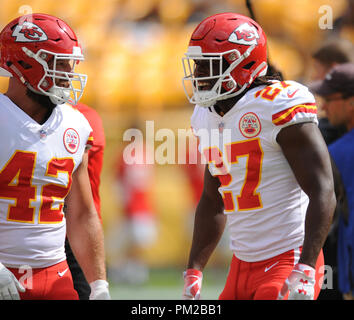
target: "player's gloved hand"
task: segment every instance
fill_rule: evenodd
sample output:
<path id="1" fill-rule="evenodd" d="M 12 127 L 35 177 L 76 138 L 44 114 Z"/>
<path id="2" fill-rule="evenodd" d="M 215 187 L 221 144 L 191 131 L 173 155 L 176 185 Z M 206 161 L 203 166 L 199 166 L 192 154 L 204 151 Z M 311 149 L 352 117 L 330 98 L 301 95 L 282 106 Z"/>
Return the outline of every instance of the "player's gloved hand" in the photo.
<path id="1" fill-rule="evenodd" d="M 111 300 L 111 299 L 108 288 L 109 286 L 108 282 L 104 280 L 97 280 L 90 283 L 91 293 L 89 297 L 90 300 Z"/>
<path id="2" fill-rule="evenodd" d="M 8 270 L 1 262 L 0 265 L 0 300 L 20 300 L 19 290 L 21 292 L 25 292 L 25 289 L 16 278 L 13 273 Z"/>
<path id="3" fill-rule="evenodd" d="M 198 300 L 200 299 L 200 295 L 202 284 L 202 279 L 203 275 L 201 271 L 194 269 L 188 269 L 183 273 L 184 279 L 184 287 L 183 294 L 182 296 L 183 300 Z"/>
<path id="4" fill-rule="evenodd" d="M 289 276 L 286 280 L 278 296 L 278 300 L 282 300 L 289 291 L 288 300 L 313 300 L 314 298 L 315 274 L 315 269 L 305 264 L 298 263 L 294 267 L 293 271 L 291 272 Z"/>

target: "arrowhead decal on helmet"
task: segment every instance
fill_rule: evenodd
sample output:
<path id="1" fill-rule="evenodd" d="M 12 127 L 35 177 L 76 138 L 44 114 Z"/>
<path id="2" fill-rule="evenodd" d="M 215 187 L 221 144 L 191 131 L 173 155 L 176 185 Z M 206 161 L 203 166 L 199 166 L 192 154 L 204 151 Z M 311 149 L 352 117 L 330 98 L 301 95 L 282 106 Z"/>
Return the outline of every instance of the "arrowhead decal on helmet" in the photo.
<path id="1" fill-rule="evenodd" d="M 31 42 L 46 41 L 48 38 L 46 34 L 40 27 L 35 24 L 31 22 L 26 21 L 22 23 L 24 24 L 18 24 L 15 28 L 12 34 L 13 37 L 16 37 L 15 42 Z"/>
<path id="2" fill-rule="evenodd" d="M 258 41 L 256 40 L 259 39 L 259 35 L 257 29 L 253 26 L 252 26 L 247 23 L 243 23 L 234 30 L 229 37 L 228 41 L 239 44 L 246 45 L 257 45 Z"/>
<path id="3" fill-rule="evenodd" d="M 58 18 L 47 14 L 29 14 L 16 18 L 7 24 L 0 32 L 0 76 L 12 76 L 17 78 L 22 84 L 35 93 L 48 96 L 53 104 L 57 105 L 67 102 L 71 104 L 76 105 L 82 95 L 87 79 L 87 75 L 75 72 L 75 67 L 79 62 L 84 60 L 84 56 L 82 52 L 77 38 L 73 30 L 65 22 Z"/>
<path id="4" fill-rule="evenodd" d="M 202 107 L 210 107 L 217 101 L 228 99 L 239 95 L 247 89 L 257 77 L 264 76 L 267 71 L 267 41 L 265 33 L 259 25 L 249 17 L 234 13 L 224 13 L 216 14 L 205 19 L 197 26 L 192 35 L 189 43 L 187 51 L 182 59 L 184 74 L 182 81 L 185 93 L 189 101 Z"/>

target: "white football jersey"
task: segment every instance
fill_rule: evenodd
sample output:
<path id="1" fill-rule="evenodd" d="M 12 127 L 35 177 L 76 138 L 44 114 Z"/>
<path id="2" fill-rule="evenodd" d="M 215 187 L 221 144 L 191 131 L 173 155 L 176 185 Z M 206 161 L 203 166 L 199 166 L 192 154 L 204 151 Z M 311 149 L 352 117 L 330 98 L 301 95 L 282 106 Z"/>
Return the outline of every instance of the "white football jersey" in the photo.
<path id="1" fill-rule="evenodd" d="M 65 259 L 64 243 L 66 234 L 66 226 L 63 211 L 64 199 L 68 193 L 72 182 L 72 174 L 80 164 L 87 144 L 92 144 L 91 127 L 83 115 L 77 110 L 66 104 L 57 106 L 44 124 L 39 124 L 17 107 L 8 97 L 0 94 L 0 134 L 1 138 L 0 161 L 0 262 L 9 267 L 19 267 L 25 265 L 36 268 L 51 266 Z"/>
<path id="2" fill-rule="evenodd" d="M 192 130 L 199 139 L 199 150 L 205 156 L 210 173 L 214 176 L 218 176 L 221 182 L 219 189 L 224 201 L 224 212 L 227 216 L 227 224 L 230 236 L 230 248 L 239 259 L 250 262 L 263 260 L 277 255 L 302 245 L 304 237 L 304 223 L 305 215 L 308 204 L 308 197 L 301 189 L 276 139 L 278 133 L 284 127 L 303 122 L 313 122 L 318 124 L 314 97 L 305 86 L 293 81 L 276 82 L 269 86 L 262 86 L 249 90 L 236 104 L 233 108 L 222 117 L 216 113 L 213 107 L 207 108 L 196 106 L 191 119 Z"/>

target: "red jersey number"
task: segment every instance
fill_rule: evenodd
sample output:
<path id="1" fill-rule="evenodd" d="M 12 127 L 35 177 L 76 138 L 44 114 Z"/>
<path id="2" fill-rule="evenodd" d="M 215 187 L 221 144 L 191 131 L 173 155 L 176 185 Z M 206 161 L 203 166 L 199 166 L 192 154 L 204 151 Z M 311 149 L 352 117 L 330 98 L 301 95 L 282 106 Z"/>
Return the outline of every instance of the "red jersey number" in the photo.
<path id="1" fill-rule="evenodd" d="M 12 221 L 28 223 L 34 223 L 35 207 L 31 206 L 31 202 L 36 201 L 36 186 L 31 185 L 33 178 L 36 160 L 36 152 L 16 151 L 0 172 L 0 198 L 5 199 L 14 200 L 15 204 L 10 204 L 7 215 L 7 220 Z M 38 219 L 39 223 L 58 223 L 63 220 L 62 205 L 61 203 L 58 208 L 52 208 L 54 201 L 64 199 L 70 190 L 72 178 L 72 174 L 74 167 L 74 162 L 72 158 L 64 158 L 62 159 L 54 158 L 49 161 L 45 175 L 57 177 L 60 171 L 68 175 L 68 184 L 64 186 L 57 184 L 47 184 L 41 187 L 41 203 Z"/>
<path id="2" fill-rule="evenodd" d="M 226 146 L 227 163 L 231 165 L 233 164 L 237 165 L 240 157 L 247 157 L 246 169 L 243 186 L 239 195 L 236 195 L 237 206 L 239 211 L 257 209 L 262 207 L 261 195 L 256 191 L 259 185 L 261 178 L 261 172 L 263 155 L 263 151 L 260 144 L 259 138 L 232 143 Z M 214 163 L 215 167 L 219 169 L 220 173 L 217 176 L 221 183 L 221 187 L 227 187 L 232 181 L 232 176 L 228 173 L 223 161 L 221 151 L 216 147 L 212 147 L 204 150 L 204 154 L 209 164 L 210 163 Z M 234 197 L 232 191 L 223 191 L 222 195 L 224 203 L 224 208 L 225 212 L 231 212 L 235 211 Z"/>

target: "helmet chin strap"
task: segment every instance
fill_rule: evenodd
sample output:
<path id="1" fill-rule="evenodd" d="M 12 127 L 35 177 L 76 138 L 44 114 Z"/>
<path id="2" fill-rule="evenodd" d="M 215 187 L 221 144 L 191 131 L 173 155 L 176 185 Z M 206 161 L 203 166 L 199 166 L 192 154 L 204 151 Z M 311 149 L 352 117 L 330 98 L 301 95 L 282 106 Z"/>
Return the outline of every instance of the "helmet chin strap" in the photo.
<path id="1" fill-rule="evenodd" d="M 27 88 L 31 90 L 31 91 L 35 93 L 43 96 L 47 96 L 53 104 L 58 105 L 68 102 L 68 101 L 70 97 L 70 93 L 65 90 L 64 88 L 62 89 L 58 87 L 53 87 L 47 91 L 51 94 L 46 94 L 45 92 L 34 89 L 30 84 L 27 84 Z"/>
<path id="2" fill-rule="evenodd" d="M 215 104 L 217 100 L 218 101 L 229 99 L 237 96 L 246 90 L 249 85 L 254 81 L 254 77 L 260 72 L 259 76 L 257 77 L 264 76 L 267 72 L 268 66 L 266 62 L 262 62 L 252 73 L 249 81 L 243 85 L 240 89 L 232 93 L 224 95 L 214 99 L 211 99 L 204 102 L 198 102 L 198 105 L 202 107 L 208 108 Z M 204 95 L 207 100 L 208 96 L 212 96 L 213 90 L 209 90 L 207 91 L 201 92 L 198 94 L 199 96 Z"/>
<path id="3" fill-rule="evenodd" d="M 64 88 L 54 86 L 48 90 L 48 91 L 53 94 L 49 96 L 50 100 L 55 104 L 57 105 L 62 104 L 66 102 L 70 99 L 70 92 Z"/>
<path id="4" fill-rule="evenodd" d="M 238 90 L 232 93 L 226 94 L 214 99 L 210 99 L 206 101 L 204 102 L 198 102 L 198 105 L 204 107 L 209 107 L 213 105 L 218 101 L 220 101 L 228 99 L 236 96 L 239 95 L 244 92 L 249 85 L 254 81 L 254 77 L 260 72 L 261 73 L 257 76 L 263 76 L 266 74 L 267 70 L 268 67 L 266 62 L 263 62 L 255 69 L 251 75 L 250 80 L 246 83 Z M 211 91 L 205 91 L 198 94 L 199 96 L 204 95 L 207 100 L 208 96 L 212 96 L 213 90 L 209 90 Z"/>
<path id="5" fill-rule="evenodd" d="M 220 97 L 217 101 L 221 100 L 225 100 L 236 96 L 241 94 L 241 93 L 245 91 L 245 90 L 249 85 L 250 83 L 248 82 L 246 83 L 238 90 L 232 93 L 228 94 L 225 95 Z"/>
<path id="6" fill-rule="evenodd" d="M 253 72 L 250 77 L 250 80 L 246 83 L 238 90 L 234 92 L 221 97 L 217 100 L 224 100 L 229 98 L 234 97 L 240 94 L 253 82 L 255 78 L 254 78 L 255 76 L 259 77 L 259 76 L 263 76 L 266 74 L 267 70 L 268 67 L 266 62 L 262 62 Z M 257 76 L 257 75 L 261 70 L 261 73 Z"/>
<path id="7" fill-rule="evenodd" d="M 207 90 L 199 92 L 198 93 L 198 102 L 195 101 L 194 103 L 197 103 L 199 106 L 207 108 L 213 105 L 214 105 L 217 100 L 213 98 L 215 92 L 211 90 Z"/>

